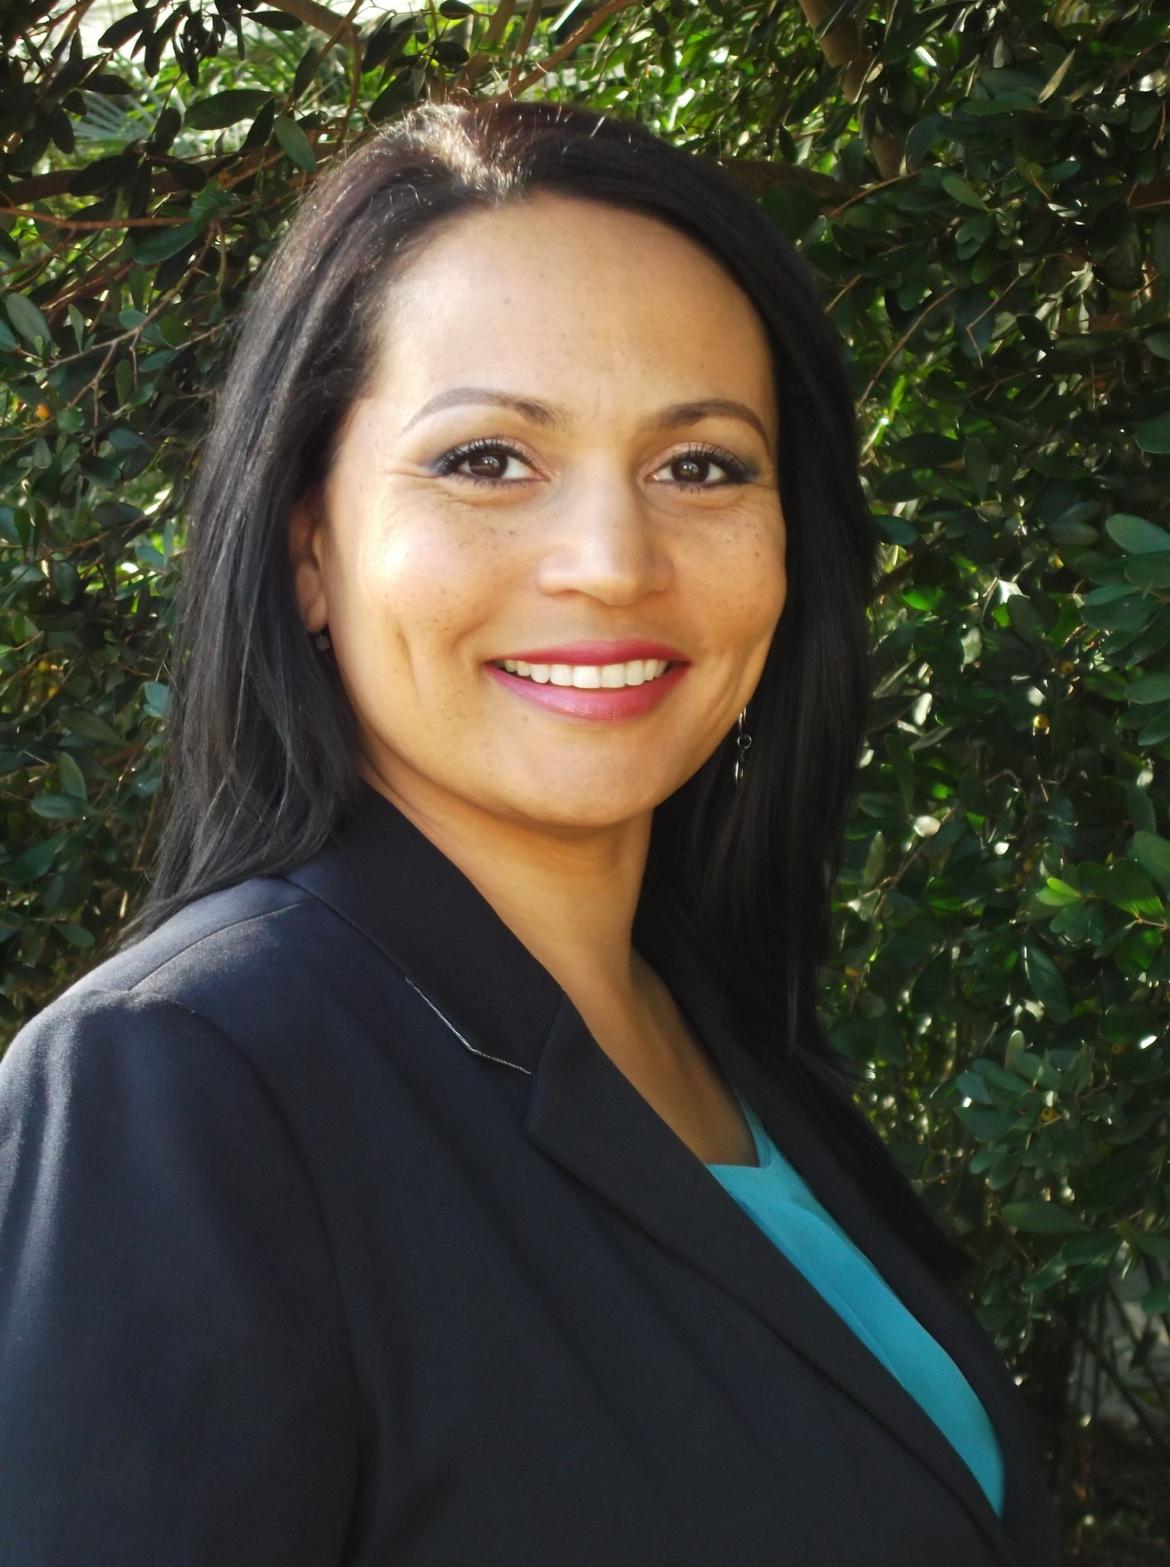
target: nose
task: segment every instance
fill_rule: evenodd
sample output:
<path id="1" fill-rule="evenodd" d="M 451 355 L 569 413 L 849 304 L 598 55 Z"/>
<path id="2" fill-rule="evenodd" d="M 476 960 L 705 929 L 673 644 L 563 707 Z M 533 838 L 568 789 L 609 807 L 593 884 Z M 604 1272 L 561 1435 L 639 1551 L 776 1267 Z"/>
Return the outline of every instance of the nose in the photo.
<path id="1" fill-rule="evenodd" d="M 664 590 L 672 580 L 674 568 L 663 520 L 655 515 L 651 502 L 639 493 L 635 479 L 619 472 L 612 462 L 583 471 L 558 499 L 554 516 L 542 530 L 544 546 L 538 568 L 539 587 L 548 593 L 580 592 L 614 605 L 631 604 L 647 594 Z"/>

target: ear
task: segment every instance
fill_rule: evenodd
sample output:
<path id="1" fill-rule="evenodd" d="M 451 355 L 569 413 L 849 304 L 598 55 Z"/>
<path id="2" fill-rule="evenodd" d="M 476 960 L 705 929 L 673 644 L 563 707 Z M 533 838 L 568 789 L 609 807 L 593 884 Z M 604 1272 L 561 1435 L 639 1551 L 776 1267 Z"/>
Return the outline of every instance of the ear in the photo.
<path id="1" fill-rule="evenodd" d="M 319 632 L 328 623 L 328 611 L 322 566 L 322 536 L 324 520 L 324 500 L 320 485 L 308 489 L 291 507 L 289 517 L 288 542 L 295 592 L 302 620 L 309 633 Z"/>

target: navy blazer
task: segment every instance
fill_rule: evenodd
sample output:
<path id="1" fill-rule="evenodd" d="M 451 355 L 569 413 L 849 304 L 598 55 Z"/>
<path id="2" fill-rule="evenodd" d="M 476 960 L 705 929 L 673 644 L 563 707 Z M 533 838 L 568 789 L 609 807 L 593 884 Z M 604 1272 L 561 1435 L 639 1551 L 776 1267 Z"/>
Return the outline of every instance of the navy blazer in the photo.
<path id="1" fill-rule="evenodd" d="M 8 1567 L 909 1567 L 1056 1567 L 1055 1521 L 1025 1405 L 971 1308 L 916 1260 L 774 1076 L 757 1067 L 730 1025 L 722 994 L 667 912 L 644 898 L 635 941 L 782 1150 L 972 1383 L 1001 1439 L 1008 1488 L 1002 1524 L 966 1465 L 922 1410 L 609 1060 L 561 989 L 454 864 L 377 791 L 364 784 L 360 806 L 320 854 L 286 876 L 257 877 L 195 901 L 133 947 L 105 959 L 23 1026 L 0 1065 L 0 1560 Z"/>

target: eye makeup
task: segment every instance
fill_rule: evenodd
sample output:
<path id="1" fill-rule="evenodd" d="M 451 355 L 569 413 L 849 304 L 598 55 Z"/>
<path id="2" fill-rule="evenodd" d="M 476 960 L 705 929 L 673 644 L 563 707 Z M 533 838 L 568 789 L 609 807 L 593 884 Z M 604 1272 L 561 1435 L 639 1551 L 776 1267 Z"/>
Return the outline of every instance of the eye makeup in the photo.
<path id="1" fill-rule="evenodd" d="M 453 477 L 465 482 L 499 488 L 529 482 L 525 480 L 507 480 L 457 472 L 459 465 L 473 455 L 489 452 L 530 464 L 530 459 L 511 443 L 500 438 L 481 437 L 452 448 L 440 456 L 433 466 L 433 471 L 441 477 Z M 696 443 L 667 459 L 663 466 L 671 466 L 684 460 L 715 463 L 724 469 L 728 477 L 713 484 L 676 481 L 678 488 L 689 491 L 711 490 L 749 483 L 759 475 L 754 467 L 723 448 L 707 443 Z"/>

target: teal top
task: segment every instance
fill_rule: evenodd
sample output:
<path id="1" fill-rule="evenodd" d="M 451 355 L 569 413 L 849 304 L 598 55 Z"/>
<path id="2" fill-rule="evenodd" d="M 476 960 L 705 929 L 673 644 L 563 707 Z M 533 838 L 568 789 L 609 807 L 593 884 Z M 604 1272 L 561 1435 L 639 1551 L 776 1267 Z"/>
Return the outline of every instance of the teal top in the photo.
<path id="1" fill-rule="evenodd" d="M 757 1166 L 710 1163 L 706 1166 L 747 1214 L 805 1276 L 828 1303 L 921 1406 L 973 1472 L 998 1515 L 1002 1517 L 1004 1489 L 1002 1459 L 997 1437 L 983 1404 L 952 1359 L 899 1300 L 878 1271 L 819 1202 L 801 1176 L 778 1149 L 756 1115 L 735 1090 L 756 1144 Z"/>

